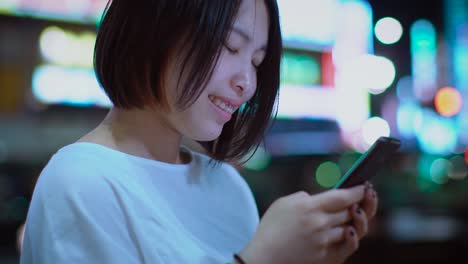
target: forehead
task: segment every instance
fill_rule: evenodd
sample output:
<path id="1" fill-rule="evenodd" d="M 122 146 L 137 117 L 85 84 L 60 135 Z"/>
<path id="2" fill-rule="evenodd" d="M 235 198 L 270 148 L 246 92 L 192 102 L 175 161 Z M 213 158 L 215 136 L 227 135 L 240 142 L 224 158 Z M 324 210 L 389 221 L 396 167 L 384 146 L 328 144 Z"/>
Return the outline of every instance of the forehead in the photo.
<path id="1" fill-rule="evenodd" d="M 234 24 L 237 27 L 239 27 L 255 39 L 259 41 L 263 41 L 266 42 L 268 31 L 269 18 L 264 0 L 242 0 L 241 4 L 238 11 Z"/>

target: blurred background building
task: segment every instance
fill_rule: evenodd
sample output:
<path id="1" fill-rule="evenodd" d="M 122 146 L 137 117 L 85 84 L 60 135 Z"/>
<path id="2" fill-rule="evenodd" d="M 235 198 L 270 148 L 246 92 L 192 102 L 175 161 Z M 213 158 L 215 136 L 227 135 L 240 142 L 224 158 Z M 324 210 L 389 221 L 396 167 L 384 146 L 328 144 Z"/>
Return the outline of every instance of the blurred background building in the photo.
<path id="1" fill-rule="evenodd" d="M 348 263 L 444 263 L 468 250 L 468 209 L 467 156 L 464 151 L 468 145 L 468 58 L 468 0 L 278 0 L 285 48 L 281 72 L 281 88 L 277 117 L 262 146 L 248 163 L 238 167 L 252 188 L 261 214 L 279 197 L 300 190 L 316 193 L 331 188 L 378 136 L 390 136 L 402 139 L 402 150 L 373 180 L 380 197 L 379 213 L 372 223 L 368 238 L 362 242 L 360 249 Z M 18 263 L 17 237 L 25 218 L 36 179 L 50 157 L 59 148 L 74 141 L 98 124 L 110 107 L 110 102 L 99 87 L 92 69 L 92 56 L 95 36 L 106 0 L 0 0 L 0 263 Z"/>

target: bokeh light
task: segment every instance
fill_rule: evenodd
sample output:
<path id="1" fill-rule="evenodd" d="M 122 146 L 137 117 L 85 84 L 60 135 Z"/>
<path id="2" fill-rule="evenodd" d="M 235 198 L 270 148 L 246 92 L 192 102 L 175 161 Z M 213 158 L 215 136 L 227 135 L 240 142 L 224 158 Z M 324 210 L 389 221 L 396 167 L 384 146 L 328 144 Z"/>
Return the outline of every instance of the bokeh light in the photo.
<path id="1" fill-rule="evenodd" d="M 362 129 L 362 135 L 365 143 L 369 146 L 373 144 L 379 137 L 383 136 L 388 137 L 390 134 L 390 129 L 389 125 L 387 121 L 379 117 L 372 117 L 365 122 Z"/>
<path id="2" fill-rule="evenodd" d="M 458 138 L 458 134 L 457 125 L 455 120 L 442 117 L 430 109 L 424 109 L 422 116 L 422 123 L 420 128 L 417 132 L 417 139 L 422 151 L 426 153 L 444 155 L 451 154 L 456 149 Z"/>
<path id="3" fill-rule="evenodd" d="M 336 23 L 336 18 L 340 1 L 338 0 L 317 1 L 303 0 L 279 0 L 277 1 L 280 13 L 280 22 L 283 33 L 283 38 L 288 44 L 292 43 L 296 44 L 301 43 L 317 43 L 323 45 L 329 45 L 333 42 Z M 303 21 L 306 17 L 307 21 Z M 320 8 L 317 8 L 319 3 Z"/>
<path id="4" fill-rule="evenodd" d="M 398 130 L 401 135 L 406 138 L 413 138 L 419 130 L 421 126 L 422 122 L 422 112 L 420 107 L 416 103 L 410 102 L 406 102 L 401 104 L 397 110 L 397 124 Z"/>
<path id="5" fill-rule="evenodd" d="M 425 103 L 431 102 L 437 89 L 438 68 L 437 53 L 437 32 L 434 25 L 430 21 L 423 19 L 419 19 L 412 24 L 410 28 L 410 43 L 411 61 L 414 95 L 420 100 Z"/>
<path id="6" fill-rule="evenodd" d="M 107 107 L 111 106 L 110 100 L 100 87 L 94 73 L 91 69 L 54 66 L 40 66 L 34 70 L 32 80 L 32 90 L 34 97 L 43 103 L 50 104 L 59 104 L 57 103 L 79 106 L 89 106 L 93 105 Z"/>
<path id="7" fill-rule="evenodd" d="M 448 177 L 448 172 L 450 168 L 451 164 L 448 160 L 441 158 L 436 160 L 431 164 L 430 170 L 430 174 L 431 178 L 435 183 L 439 184 L 443 184 L 447 182 L 449 178 Z"/>
<path id="8" fill-rule="evenodd" d="M 16 9 L 20 4 L 20 0 L 3 0 L 1 1 L 0 2 L 0 11 L 3 10 L 7 11 L 8 10 Z"/>
<path id="9" fill-rule="evenodd" d="M 421 155 L 419 158 L 417 166 L 418 170 L 418 175 L 416 179 L 416 183 L 418 187 L 421 191 L 428 192 L 433 192 L 437 190 L 440 186 L 440 184 L 436 183 L 433 179 L 431 173 L 431 169 L 433 164 L 438 158 L 432 155 Z M 436 171 L 435 168 L 434 171 Z"/>
<path id="10" fill-rule="evenodd" d="M 390 129 L 390 134 L 398 134 L 397 125 L 397 112 L 400 104 L 397 98 L 394 94 L 386 96 L 386 97 L 382 103 L 381 110 L 381 117 L 385 120 L 386 120 L 389 125 Z"/>
<path id="11" fill-rule="evenodd" d="M 319 165 L 316 171 L 316 180 L 317 182 L 320 186 L 328 188 L 334 186 L 339 180 L 341 176 L 341 171 L 339 167 L 336 163 L 329 161 L 328 161 Z"/>
<path id="12" fill-rule="evenodd" d="M 271 163 L 271 156 L 264 148 L 260 146 L 257 150 L 247 162 L 243 164 L 243 168 L 244 167 L 251 170 L 257 171 L 261 171 L 266 169 Z M 247 155 L 248 158 L 252 155 Z"/>
<path id="13" fill-rule="evenodd" d="M 396 74 L 394 63 L 386 57 L 366 54 L 359 57 L 354 60 L 349 62 L 347 66 L 347 74 L 349 75 L 350 81 L 357 84 L 362 87 L 366 89 L 373 94 L 379 94 L 384 92 L 394 82 Z"/>
<path id="14" fill-rule="evenodd" d="M 396 85 L 396 93 L 398 97 L 399 100 L 405 102 L 412 101 L 416 101 L 413 90 L 413 81 L 411 77 L 412 76 L 402 76 L 398 81 Z"/>
<path id="15" fill-rule="evenodd" d="M 303 54 L 290 52 L 285 52 L 282 59 L 281 64 L 281 82 L 284 83 L 300 85 L 317 85 L 319 82 L 321 71 L 318 61 L 314 57 Z"/>
<path id="16" fill-rule="evenodd" d="M 39 41 L 41 55 L 45 60 L 46 62 L 54 65 L 69 66 L 75 66 L 89 68 L 93 68 L 93 56 L 94 44 L 96 37 L 96 33 L 91 31 L 84 31 L 80 33 L 76 33 L 71 31 L 65 30 L 59 27 L 51 26 L 44 29 L 41 33 Z"/>
<path id="17" fill-rule="evenodd" d="M 468 168 L 466 163 L 465 162 L 464 157 L 460 156 L 456 156 L 450 159 L 451 165 L 449 168 L 448 175 L 450 179 L 455 180 L 461 180 L 465 179 L 468 173 Z"/>
<path id="18" fill-rule="evenodd" d="M 452 87 L 443 87 L 436 93 L 434 103 L 435 103 L 435 107 L 438 113 L 443 116 L 450 117 L 455 115 L 459 113 L 462 106 L 462 97 L 459 91 Z"/>
<path id="19" fill-rule="evenodd" d="M 53 62 L 57 60 L 61 60 L 67 56 L 65 47 L 67 42 L 67 36 L 64 30 L 58 27 L 52 26 L 46 28 L 41 32 L 39 42 L 40 51 L 43 57 L 47 61 L 51 61 Z"/>
<path id="20" fill-rule="evenodd" d="M 468 145 L 465 149 L 464 154 L 464 159 L 466 164 L 468 164 Z"/>
<path id="21" fill-rule="evenodd" d="M 376 22 L 375 29 L 374 29 L 376 37 L 381 43 L 386 44 L 393 44 L 397 42 L 401 39 L 403 32 L 403 28 L 401 24 L 397 19 L 390 17 L 385 17 L 380 19 Z"/>

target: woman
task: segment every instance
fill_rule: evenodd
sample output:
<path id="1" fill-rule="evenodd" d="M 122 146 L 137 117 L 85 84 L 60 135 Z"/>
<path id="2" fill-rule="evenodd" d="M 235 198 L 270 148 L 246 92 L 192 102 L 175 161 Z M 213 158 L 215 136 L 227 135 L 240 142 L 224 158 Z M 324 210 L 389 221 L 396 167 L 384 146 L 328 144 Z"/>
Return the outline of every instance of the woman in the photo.
<path id="1" fill-rule="evenodd" d="M 351 189 L 330 191 L 314 195 L 300 192 L 281 198 L 273 203 L 259 222 L 257 209 L 250 189 L 235 169 L 225 161 L 237 161 L 258 145 L 270 120 L 278 91 L 281 44 L 277 5 L 274 0 L 209 1 L 195 0 L 146 0 L 142 1 L 114 0 L 107 7 L 96 41 L 95 54 L 95 68 L 98 79 L 114 105 L 102 123 L 78 141 L 62 148 L 53 156 L 39 177 L 27 217 L 21 263 L 293 263 L 341 263 L 356 250 L 360 239 L 366 234 L 368 222 L 376 213 L 377 199 L 372 187 L 359 186 Z M 207 154 L 198 153 L 181 145 L 183 137 L 200 142 Z"/>

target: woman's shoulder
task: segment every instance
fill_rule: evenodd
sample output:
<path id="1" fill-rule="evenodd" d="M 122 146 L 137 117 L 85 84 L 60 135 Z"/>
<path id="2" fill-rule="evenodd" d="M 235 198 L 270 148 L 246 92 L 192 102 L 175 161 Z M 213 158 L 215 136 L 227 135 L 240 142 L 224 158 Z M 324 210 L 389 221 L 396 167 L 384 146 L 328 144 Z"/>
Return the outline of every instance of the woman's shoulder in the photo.
<path id="1" fill-rule="evenodd" d="M 48 214 L 61 211 L 65 218 L 77 214 L 86 214 L 86 217 L 101 217 L 103 209 L 109 215 L 113 214 L 115 215 L 122 214 L 120 209 L 111 212 L 107 212 L 111 208 L 119 208 L 120 201 L 126 197 L 125 188 L 129 188 L 129 184 L 118 174 L 118 170 L 114 170 L 111 166 L 119 167 L 114 163 L 119 161 L 112 157 L 112 153 L 107 153 L 104 148 L 102 151 L 99 146 L 81 143 L 74 143 L 63 147 L 55 153 L 40 173 L 34 189 L 31 205 L 36 215 Z"/>
<path id="2" fill-rule="evenodd" d="M 99 186 L 99 182 L 106 181 L 108 168 L 115 166 L 116 158 L 113 157 L 98 145 L 89 143 L 80 142 L 74 143 L 64 146 L 54 153 L 40 173 L 36 188 L 56 189 L 61 189 L 67 191 L 82 190 L 91 186 Z"/>
<path id="3" fill-rule="evenodd" d="M 61 173 L 68 172 L 70 173 L 84 171 L 95 171 L 96 167 L 103 167 L 107 163 L 111 163 L 113 159 L 112 155 L 101 146 L 97 144 L 84 142 L 77 142 L 61 147 L 58 151 L 52 155 L 45 168 L 53 167 L 53 171 Z"/>

